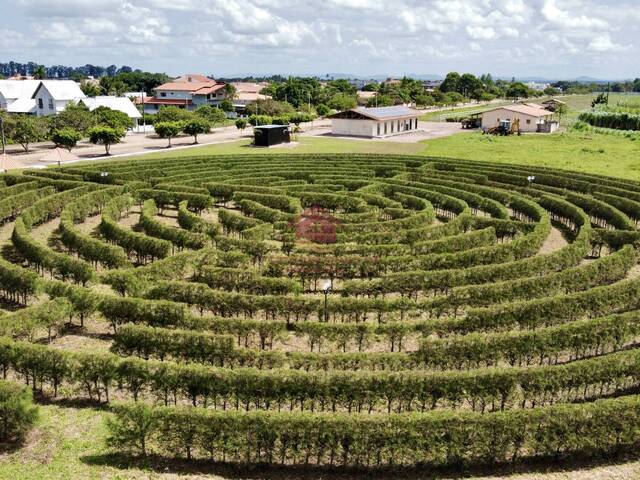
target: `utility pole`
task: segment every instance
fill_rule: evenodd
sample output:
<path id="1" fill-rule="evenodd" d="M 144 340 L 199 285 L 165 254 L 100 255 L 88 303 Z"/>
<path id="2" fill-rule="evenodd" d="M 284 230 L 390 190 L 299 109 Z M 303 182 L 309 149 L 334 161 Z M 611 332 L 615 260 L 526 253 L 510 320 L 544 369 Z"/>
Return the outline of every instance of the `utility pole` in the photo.
<path id="1" fill-rule="evenodd" d="M 0 127 L 2 142 L 2 153 L 4 156 L 5 152 L 5 142 L 4 123 L 4 119 L 2 115 L 0 115 Z"/>
<path id="2" fill-rule="evenodd" d="M 145 97 L 145 92 L 143 88 L 142 93 L 142 107 L 143 127 L 143 133 L 146 133 L 146 126 L 145 109 L 145 105 L 144 101 Z"/>

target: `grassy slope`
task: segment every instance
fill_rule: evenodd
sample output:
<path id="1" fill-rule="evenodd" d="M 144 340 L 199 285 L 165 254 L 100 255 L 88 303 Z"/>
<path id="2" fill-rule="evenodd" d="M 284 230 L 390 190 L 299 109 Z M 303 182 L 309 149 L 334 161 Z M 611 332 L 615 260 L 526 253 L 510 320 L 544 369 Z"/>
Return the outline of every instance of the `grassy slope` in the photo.
<path id="1" fill-rule="evenodd" d="M 498 137 L 474 132 L 456 135 L 451 137 L 436 139 L 425 142 L 426 148 L 423 153 L 428 155 L 477 160 L 489 160 L 494 162 L 544 166 L 619 177 L 636 180 L 640 180 L 640 142 L 619 136 L 585 133 L 568 133 L 549 135 L 538 135 L 534 134 L 518 136 Z"/>

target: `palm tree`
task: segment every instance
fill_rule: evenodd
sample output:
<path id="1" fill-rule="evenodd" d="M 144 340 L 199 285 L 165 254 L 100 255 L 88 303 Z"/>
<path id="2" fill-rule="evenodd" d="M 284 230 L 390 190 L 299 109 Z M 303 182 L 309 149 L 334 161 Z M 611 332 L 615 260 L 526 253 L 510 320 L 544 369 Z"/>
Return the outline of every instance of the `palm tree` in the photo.
<path id="1" fill-rule="evenodd" d="M 46 77 L 46 72 L 44 66 L 40 65 L 35 69 L 34 74 L 34 79 L 41 80 L 45 79 Z"/>

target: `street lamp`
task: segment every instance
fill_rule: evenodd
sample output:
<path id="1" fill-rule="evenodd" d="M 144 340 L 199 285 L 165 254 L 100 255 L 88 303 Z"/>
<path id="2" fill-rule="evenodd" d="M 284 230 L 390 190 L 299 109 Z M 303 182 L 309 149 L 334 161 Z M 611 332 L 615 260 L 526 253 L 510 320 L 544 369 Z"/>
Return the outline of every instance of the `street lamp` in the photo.
<path id="1" fill-rule="evenodd" d="M 323 285 L 324 301 L 324 320 L 326 324 L 328 321 L 328 295 L 330 292 L 332 287 L 330 281 L 328 281 Z"/>

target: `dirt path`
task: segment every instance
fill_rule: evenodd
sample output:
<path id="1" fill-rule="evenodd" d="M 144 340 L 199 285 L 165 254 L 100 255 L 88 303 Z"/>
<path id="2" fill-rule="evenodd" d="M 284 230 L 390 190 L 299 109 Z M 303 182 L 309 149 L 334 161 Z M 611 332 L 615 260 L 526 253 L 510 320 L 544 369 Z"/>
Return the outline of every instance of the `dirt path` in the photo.
<path id="1" fill-rule="evenodd" d="M 550 232 L 538 253 L 539 255 L 545 254 L 552 253 L 568 245 L 568 243 L 562 234 L 560 230 L 552 226 Z"/>

